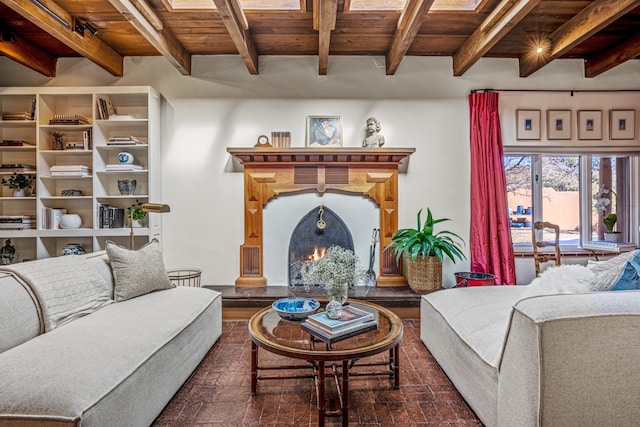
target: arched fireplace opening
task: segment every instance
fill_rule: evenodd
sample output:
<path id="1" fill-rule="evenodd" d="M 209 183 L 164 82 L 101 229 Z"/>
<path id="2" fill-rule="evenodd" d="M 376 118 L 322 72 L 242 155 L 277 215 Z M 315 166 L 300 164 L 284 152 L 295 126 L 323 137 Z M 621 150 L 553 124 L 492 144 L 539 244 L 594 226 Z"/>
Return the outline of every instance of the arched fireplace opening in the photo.
<path id="1" fill-rule="evenodd" d="M 353 238 L 349 229 L 339 215 L 326 206 L 320 205 L 303 216 L 292 232 L 289 244 L 288 286 L 304 286 L 300 276 L 301 266 L 305 263 L 321 258 L 330 246 L 340 246 L 346 249 L 354 250 Z"/>

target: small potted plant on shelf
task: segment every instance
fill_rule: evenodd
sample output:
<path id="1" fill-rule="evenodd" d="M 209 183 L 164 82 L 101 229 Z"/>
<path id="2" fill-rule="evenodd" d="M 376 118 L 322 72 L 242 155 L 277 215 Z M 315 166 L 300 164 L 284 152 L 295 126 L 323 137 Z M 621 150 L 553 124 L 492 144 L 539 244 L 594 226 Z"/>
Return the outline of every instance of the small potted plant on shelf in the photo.
<path id="1" fill-rule="evenodd" d="M 2 178 L 1 183 L 3 186 L 7 186 L 9 189 L 13 190 L 13 197 L 24 197 L 26 194 L 26 189 L 32 188 L 34 183 L 32 175 L 26 175 L 14 172 L 8 179 Z"/>
<path id="2" fill-rule="evenodd" d="M 137 203 L 132 205 L 126 209 L 125 213 L 130 222 L 131 221 L 134 228 L 138 228 L 142 227 L 142 221 L 146 216 L 147 214 L 141 207 L 143 203 L 136 200 Z"/>
<path id="3" fill-rule="evenodd" d="M 65 134 L 60 132 L 50 132 L 51 140 L 51 148 L 54 150 L 63 150 L 64 148 L 64 140 Z"/>
<path id="4" fill-rule="evenodd" d="M 404 256 L 407 266 L 407 278 L 410 288 L 416 293 L 428 293 L 439 289 L 442 284 L 442 263 L 445 256 L 455 263 L 457 258 L 461 260 L 466 258 L 462 250 L 463 240 L 455 233 L 447 231 L 434 232 L 435 225 L 449 220 L 448 218 L 434 219 L 430 210 L 427 211 L 427 218 L 423 224 L 421 220 L 422 208 L 417 215 L 417 228 L 398 229 L 392 236 L 391 242 L 388 246 L 396 256 L 397 262 Z"/>
<path id="5" fill-rule="evenodd" d="M 621 233 L 617 231 L 614 231 L 615 225 L 617 221 L 617 216 L 615 213 L 611 213 L 605 217 L 604 217 L 602 221 L 606 228 L 606 232 L 604 233 L 604 237 L 606 241 L 618 242 L 620 239 Z"/>

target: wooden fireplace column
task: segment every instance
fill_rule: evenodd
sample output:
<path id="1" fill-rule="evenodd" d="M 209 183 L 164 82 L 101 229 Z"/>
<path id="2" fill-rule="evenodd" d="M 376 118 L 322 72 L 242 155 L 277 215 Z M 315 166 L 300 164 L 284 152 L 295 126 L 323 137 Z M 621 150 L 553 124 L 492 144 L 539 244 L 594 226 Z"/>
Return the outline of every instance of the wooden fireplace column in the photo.
<path id="1" fill-rule="evenodd" d="M 228 152 L 244 166 L 244 242 L 240 248 L 240 277 L 235 281 L 236 286 L 264 287 L 268 283 L 263 274 L 263 209 L 269 200 L 281 194 L 310 191 L 322 193 L 328 190 L 345 193 L 355 193 L 369 197 L 378 205 L 380 214 L 380 242 L 378 250 L 380 270 L 377 274 L 377 286 L 406 286 L 406 281 L 392 254 L 384 248 L 390 243 L 392 234 L 398 227 L 398 173 L 401 166 L 405 167 L 410 155 L 415 152 L 415 148 L 383 148 L 377 149 L 349 148 L 227 148 Z"/>

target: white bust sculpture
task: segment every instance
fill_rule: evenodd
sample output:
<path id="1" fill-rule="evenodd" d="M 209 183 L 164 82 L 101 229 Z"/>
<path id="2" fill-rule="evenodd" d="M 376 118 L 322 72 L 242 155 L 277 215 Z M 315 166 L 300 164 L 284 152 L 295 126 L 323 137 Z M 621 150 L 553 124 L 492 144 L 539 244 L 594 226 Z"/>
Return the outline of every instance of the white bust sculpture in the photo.
<path id="1" fill-rule="evenodd" d="M 385 142 L 384 136 L 379 133 L 381 128 L 380 123 L 378 119 L 374 117 L 369 117 L 366 122 L 366 135 L 361 146 L 371 148 L 379 148 L 383 146 Z"/>

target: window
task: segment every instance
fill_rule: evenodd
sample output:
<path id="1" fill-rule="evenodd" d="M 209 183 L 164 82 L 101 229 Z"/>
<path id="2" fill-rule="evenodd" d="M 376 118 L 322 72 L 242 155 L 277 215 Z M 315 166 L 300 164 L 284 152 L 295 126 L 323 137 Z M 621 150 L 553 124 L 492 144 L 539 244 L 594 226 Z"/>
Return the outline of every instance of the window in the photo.
<path id="1" fill-rule="evenodd" d="M 504 157 L 508 202 L 508 213 L 510 220 L 512 241 L 516 249 L 529 250 L 532 239 L 531 228 L 534 221 L 545 221 L 560 225 L 560 244 L 568 249 L 578 247 L 584 242 L 590 240 L 604 240 L 606 229 L 602 219 L 612 212 L 618 216 L 615 231 L 619 232 L 620 240 L 627 242 L 635 240 L 632 232 L 631 171 L 633 157 L 627 156 L 576 154 L 509 154 Z"/>

